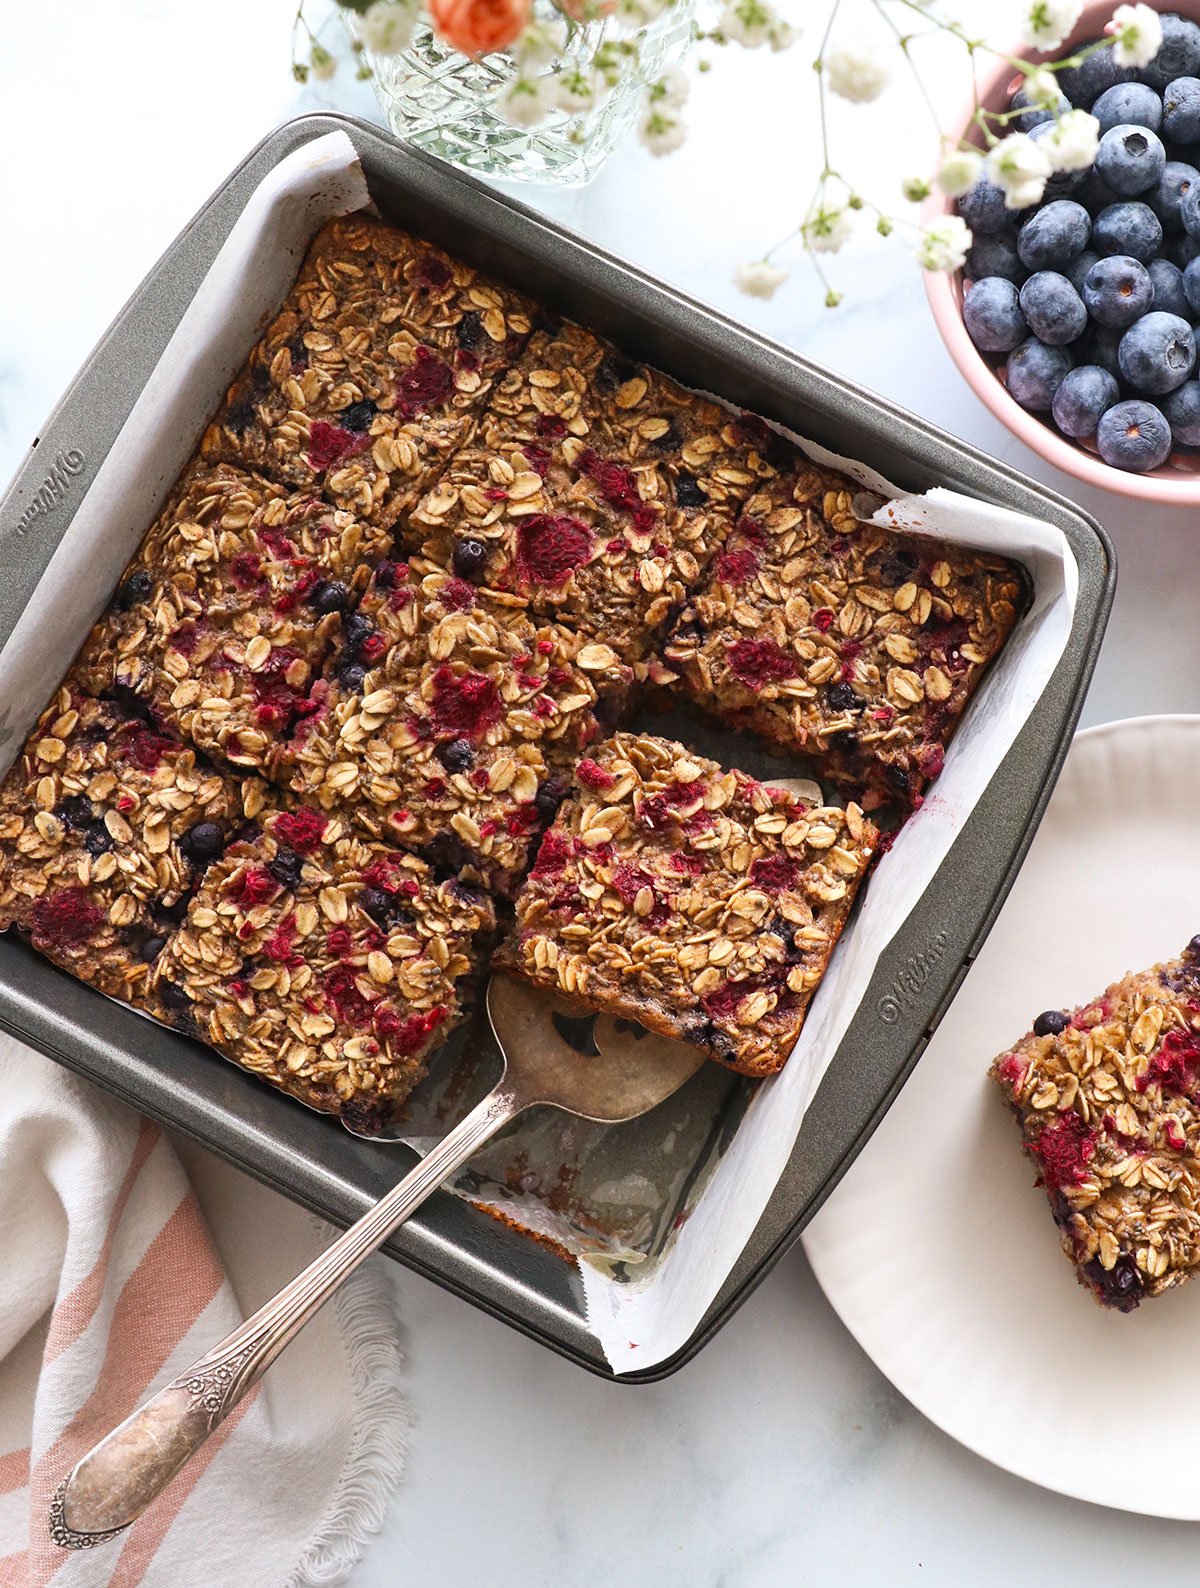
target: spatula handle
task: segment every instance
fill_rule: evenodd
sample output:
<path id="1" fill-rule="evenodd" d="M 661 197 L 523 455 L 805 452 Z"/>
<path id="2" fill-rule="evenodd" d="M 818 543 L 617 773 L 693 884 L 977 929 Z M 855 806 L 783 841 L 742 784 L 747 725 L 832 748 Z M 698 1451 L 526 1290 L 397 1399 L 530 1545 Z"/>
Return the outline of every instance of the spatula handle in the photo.
<path id="1" fill-rule="evenodd" d="M 49 1514 L 52 1541 L 65 1548 L 85 1549 L 112 1537 L 131 1524 L 230 1414 L 285 1347 L 342 1284 L 420 1204 L 526 1105 L 502 1080 L 407 1176 L 264 1306 L 186 1371 L 149 1399 L 80 1460 L 56 1490 Z"/>

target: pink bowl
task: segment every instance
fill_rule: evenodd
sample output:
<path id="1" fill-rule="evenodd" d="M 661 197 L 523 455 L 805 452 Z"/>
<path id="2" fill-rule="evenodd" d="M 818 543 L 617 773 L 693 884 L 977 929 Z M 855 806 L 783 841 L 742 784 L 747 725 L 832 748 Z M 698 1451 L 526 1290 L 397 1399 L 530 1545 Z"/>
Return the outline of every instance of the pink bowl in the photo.
<path id="1" fill-rule="evenodd" d="M 1003 369 L 994 367 L 973 345 L 962 320 L 963 273 L 925 272 L 926 291 L 936 325 L 956 365 L 977 395 L 1013 434 L 1052 465 L 1088 483 L 1128 497 L 1178 506 L 1200 504 L 1200 454 L 1172 454 L 1160 468 L 1141 475 L 1108 467 L 1099 456 L 1060 434 L 1049 420 L 1022 409 L 1008 393 L 1003 380 Z M 1059 59 L 1077 45 L 1100 36 L 1114 11 L 1116 0 L 1085 5 L 1079 24 L 1061 49 L 1045 59 Z M 989 110 L 1006 108 L 1015 85 L 1012 69 L 1001 61 L 990 77 L 980 76 L 980 103 Z M 1172 9 L 1200 23 L 1200 0 L 1173 0 Z M 954 201 L 936 197 L 927 202 L 927 217 L 954 212 Z"/>

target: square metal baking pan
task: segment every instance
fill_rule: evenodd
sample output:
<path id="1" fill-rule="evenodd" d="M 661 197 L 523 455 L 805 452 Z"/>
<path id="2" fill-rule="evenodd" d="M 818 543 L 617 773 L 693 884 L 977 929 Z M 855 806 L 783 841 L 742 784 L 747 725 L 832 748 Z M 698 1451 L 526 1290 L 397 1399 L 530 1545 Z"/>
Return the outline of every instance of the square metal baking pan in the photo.
<path id="1" fill-rule="evenodd" d="M 513 201 L 355 119 L 316 114 L 290 122 L 269 135 L 206 203 L 123 308 L 47 422 L 0 507 L 0 646 L 4 643 L 179 319 L 250 194 L 278 161 L 315 137 L 340 128 L 356 145 L 377 207 L 695 387 L 715 391 L 919 492 L 939 484 L 1048 521 L 1062 530 L 1079 565 L 1080 590 L 1068 644 L 1040 700 L 932 883 L 878 963 L 870 988 L 808 1112 L 796 1149 L 749 1244 L 688 1344 L 664 1364 L 621 1382 L 656 1379 L 678 1368 L 720 1327 L 800 1232 L 878 1123 L 922 1051 L 992 924 L 1035 831 L 1074 729 L 1113 597 L 1116 559 L 1100 525 L 1064 499 L 809 361 L 744 329 Z M 104 999 L 8 937 L 0 937 L 0 1026 L 340 1225 L 356 1219 L 412 1162 L 408 1148 L 356 1140 L 329 1119 L 301 1108 L 202 1048 Z M 385 1246 L 389 1254 L 592 1371 L 612 1375 L 583 1315 L 580 1286 L 573 1266 L 456 1197 L 440 1192 Z"/>

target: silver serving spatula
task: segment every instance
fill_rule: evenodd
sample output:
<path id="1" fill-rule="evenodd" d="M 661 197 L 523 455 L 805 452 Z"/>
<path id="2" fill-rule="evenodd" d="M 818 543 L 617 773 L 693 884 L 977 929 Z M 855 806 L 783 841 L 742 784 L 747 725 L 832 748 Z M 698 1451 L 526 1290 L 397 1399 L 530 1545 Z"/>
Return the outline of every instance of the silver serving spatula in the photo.
<path id="1" fill-rule="evenodd" d="M 531 1105 L 548 1104 L 593 1121 L 616 1124 L 644 1114 L 675 1092 L 706 1060 L 699 1050 L 654 1034 L 622 1035 L 611 1016 L 597 1019 L 594 1035 L 595 1056 L 583 1056 L 563 1039 L 551 1016 L 579 1010 L 513 978 L 496 974 L 487 988 L 487 1010 L 505 1065 L 498 1083 L 406 1177 L 278 1294 L 186 1371 L 149 1399 L 78 1462 L 57 1489 L 49 1511 L 52 1541 L 65 1548 L 87 1548 L 114 1536 L 133 1523 L 240 1402 L 297 1333 L 333 1295 L 341 1284 L 415 1209 L 507 1123 Z"/>

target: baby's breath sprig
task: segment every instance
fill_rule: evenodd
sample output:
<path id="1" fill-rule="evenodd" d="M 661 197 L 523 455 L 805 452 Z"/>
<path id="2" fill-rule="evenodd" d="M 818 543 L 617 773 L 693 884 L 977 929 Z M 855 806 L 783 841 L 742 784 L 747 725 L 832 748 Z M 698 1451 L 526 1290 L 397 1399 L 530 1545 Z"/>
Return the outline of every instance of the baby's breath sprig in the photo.
<path id="1" fill-rule="evenodd" d="M 938 132 L 940 151 L 937 167 L 929 177 L 912 175 L 902 183 L 902 195 L 912 205 L 927 199 L 936 187 L 948 197 L 963 197 L 984 177 L 1003 192 L 1005 205 L 1015 211 L 1040 202 L 1054 173 L 1084 170 L 1095 161 L 1100 131 L 1096 117 L 1068 105 L 1057 74 L 1077 69 L 1096 51 L 1109 47 L 1118 66 L 1143 66 L 1155 58 L 1163 38 L 1158 14 L 1148 3 L 1119 4 L 1102 38 L 1051 64 L 1041 63 L 1000 50 L 943 12 L 938 0 L 858 0 L 882 20 Z M 837 25 L 845 0 L 831 0 L 814 67 L 816 78 L 822 164 L 810 203 L 800 224 L 755 261 L 737 268 L 734 283 L 750 295 L 769 299 L 790 275 L 773 257 L 797 239 L 818 279 L 828 307 L 837 307 L 843 295 L 828 280 L 823 257 L 838 252 L 853 234 L 856 211 L 873 213 L 877 235 L 899 234 L 924 270 L 951 271 L 962 268 L 974 238 L 962 216 L 945 214 L 923 225 L 894 215 L 865 199 L 831 160 L 827 92 L 856 105 L 877 100 L 892 78 L 887 52 L 855 43 L 840 44 Z M 962 46 L 971 75 L 974 110 L 963 133 L 946 133 L 912 50 L 915 42 L 940 34 Z M 1060 49 L 1079 21 L 1083 0 L 1026 0 L 1021 45 L 1032 54 Z M 1004 63 L 1021 79 L 1022 103 L 998 112 L 981 105 L 975 69 L 981 54 Z M 1049 116 L 1049 130 L 1036 139 L 1012 126 L 1032 110 Z"/>

